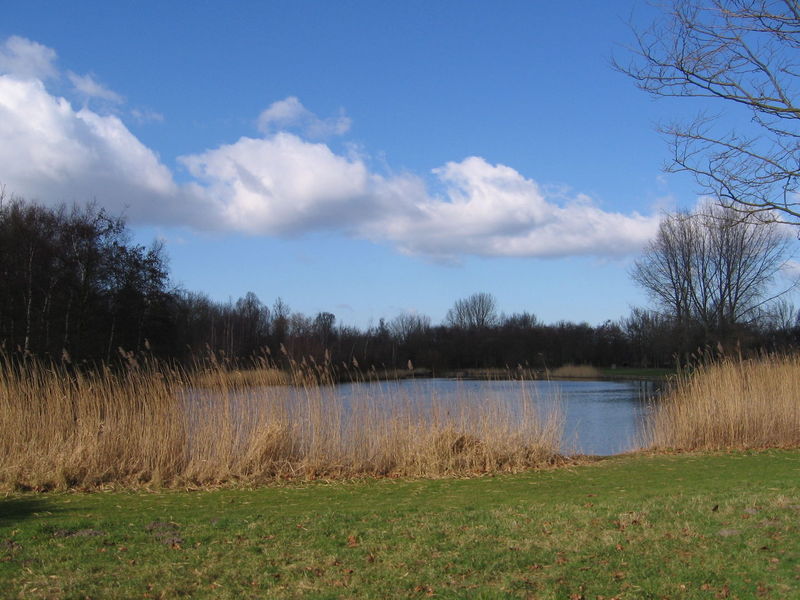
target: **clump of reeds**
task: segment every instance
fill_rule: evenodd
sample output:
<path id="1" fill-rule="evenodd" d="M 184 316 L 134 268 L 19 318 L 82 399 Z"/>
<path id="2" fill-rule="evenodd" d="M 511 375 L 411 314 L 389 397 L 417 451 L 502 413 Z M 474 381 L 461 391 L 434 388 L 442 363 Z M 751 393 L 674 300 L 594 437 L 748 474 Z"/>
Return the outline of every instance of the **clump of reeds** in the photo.
<path id="1" fill-rule="evenodd" d="M 291 383 L 291 379 L 287 372 L 274 367 L 256 367 L 252 368 L 233 369 L 225 373 L 223 384 L 231 382 L 238 386 L 258 387 L 284 385 Z M 219 368 L 202 369 L 192 374 L 192 380 L 193 384 L 201 387 L 218 385 L 220 375 Z"/>
<path id="2" fill-rule="evenodd" d="M 264 385 L 253 386 L 255 374 L 244 376 L 220 363 L 206 364 L 199 373 L 184 371 L 153 360 L 138 360 L 129 355 L 127 366 L 82 372 L 64 364 L 51 366 L 30 358 L 14 361 L 0 355 L 0 489 L 92 488 L 102 486 L 203 486 L 236 483 L 254 484 L 289 478 L 384 476 L 436 476 L 518 470 L 560 461 L 561 417 L 557 412 L 541 415 L 535 398 L 526 397 L 522 389 L 519 401 L 463 396 L 456 401 L 399 391 L 399 386 L 368 388 L 342 396 L 327 375 L 329 365 L 292 361 L 292 371 L 275 386 L 272 375 L 264 378 Z"/>
<path id="3" fill-rule="evenodd" d="M 645 446 L 655 449 L 697 450 L 742 449 L 776 447 L 800 447 L 800 355 L 788 356 L 766 356 L 751 360 L 724 358 L 704 364 L 678 375 L 671 391 L 655 403 L 645 425 Z"/>
<path id="4" fill-rule="evenodd" d="M 187 423 L 177 390 L 184 381 L 180 372 L 169 370 L 154 370 L 151 363 L 140 366 L 133 358 L 125 370 L 116 373 L 105 367 L 91 372 L 72 371 L 67 365 L 53 366 L 28 358 L 19 363 L 3 358 L 0 374 L 0 482 L 6 487 L 67 487 L 121 481 L 155 481 L 172 478 L 183 469 L 186 462 Z"/>
<path id="5" fill-rule="evenodd" d="M 601 377 L 602 375 L 601 371 L 590 365 L 582 365 L 566 364 L 549 372 L 551 377 L 568 378 L 582 378 L 591 379 Z"/>

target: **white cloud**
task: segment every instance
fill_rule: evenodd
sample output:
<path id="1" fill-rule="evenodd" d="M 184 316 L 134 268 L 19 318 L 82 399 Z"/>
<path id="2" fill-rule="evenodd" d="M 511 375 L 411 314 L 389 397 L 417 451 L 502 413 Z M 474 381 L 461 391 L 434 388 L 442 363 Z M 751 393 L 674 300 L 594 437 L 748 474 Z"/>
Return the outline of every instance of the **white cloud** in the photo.
<path id="1" fill-rule="evenodd" d="M 363 163 L 334 154 L 326 145 L 307 142 L 292 134 L 280 133 L 265 139 L 242 138 L 238 142 L 196 155 L 181 157 L 181 161 L 204 186 L 205 193 L 219 202 L 223 221 L 230 228 L 255 234 L 282 235 L 300 233 L 318 229 L 349 229 L 355 223 L 374 212 L 375 206 L 368 194 L 369 173 Z"/>
<path id="2" fill-rule="evenodd" d="M 81 95 L 88 99 L 100 99 L 119 104 L 125 101 L 120 95 L 99 83 L 90 75 L 80 76 L 71 71 L 67 71 L 67 76 L 77 92 Z"/>
<path id="3" fill-rule="evenodd" d="M 146 109 L 134 109 L 129 112 L 135 121 L 142 124 L 158 122 L 159 123 L 164 122 L 164 117 L 162 114 L 152 110 Z"/>
<path id="4" fill-rule="evenodd" d="M 67 100 L 49 94 L 41 81 L 16 79 L 0 75 L 0 180 L 10 190 L 25 197 L 51 203 L 96 200 L 116 212 L 123 212 L 133 219 L 159 221 L 186 220 L 189 207 L 184 204 L 183 193 L 174 182 L 170 171 L 160 163 L 155 153 L 140 142 L 116 116 L 102 116 L 86 108 L 76 111 Z"/>
<path id="5" fill-rule="evenodd" d="M 351 125 L 351 121 L 341 110 L 338 116 L 325 119 L 321 119 L 302 105 L 298 98 L 291 96 L 273 103 L 259 115 L 257 122 L 258 130 L 265 134 L 269 134 L 290 129 L 296 129 L 302 131 L 308 138 L 320 139 L 336 135 L 341 135 L 347 132 Z"/>
<path id="6" fill-rule="evenodd" d="M 10 36 L 0 47 L 0 74 L 7 74 L 23 78 L 28 78 L 44 80 L 57 76 L 57 71 L 54 65 L 57 56 L 55 51 L 43 45 L 19 36 Z"/>
<path id="7" fill-rule="evenodd" d="M 587 196 L 548 190 L 508 166 L 494 164 L 474 156 L 432 170 L 439 192 L 432 193 L 423 178 L 413 174 L 383 175 L 370 171 L 362 152 L 335 153 L 326 143 L 314 143 L 284 129 L 299 127 L 309 137 L 345 132 L 350 123 L 344 116 L 322 121 L 293 97 L 271 104 L 258 120 L 265 137 L 243 139 L 179 159 L 195 180 L 180 186 L 154 152 L 139 141 L 116 115 L 100 115 L 87 107 L 77 110 L 65 99 L 49 93 L 42 79 L 0 75 L 0 180 L 8 190 L 28 198 L 50 203 L 95 200 L 116 213 L 123 213 L 133 222 L 185 225 L 260 235 L 298 235 L 310 231 L 331 230 L 393 246 L 404 253 L 455 262 L 465 255 L 539 257 L 582 255 L 617 256 L 637 251 L 656 232 L 657 217 L 604 211 Z M 12 38 L 4 44 L 0 61 L 21 56 L 14 69 L 42 77 L 59 75 L 45 68 L 54 61 L 55 52 L 22 38 Z M 113 101 L 120 97 L 88 77 L 71 76 L 72 83 L 87 96 Z"/>
<path id="8" fill-rule="evenodd" d="M 272 104 L 259 115 L 257 123 L 260 131 L 264 133 L 270 133 L 273 127 L 280 129 L 295 125 L 305 117 L 309 112 L 300 102 L 296 97 L 287 97 L 285 100 L 277 101 Z"/>
<path id="9" fill-rule="evenodd" d="M 443 187 L 442 197 L 432 196 L 419 176 L 407 175 L 385 177 L 369 172 L 362 160 L 335 155 L 327 145 L 309 143 L 292 134 L 283 133 L 264 139 L 243 138 L 233 144 L 180 159 L 203 185 L 203 193 L 220 202 L 222 224 L 232 229 L 266 235 L 291 235 L 321 229 L 338 230 L 381 243 L 391 243 L 403 252 L 451 262 L 464 255 L 493 256 L 548 257 L 578 255 L 620 256 L 639 250 L 655 233 L 659 218 L 602 211 L 583 194 L 564 205 L 547 198 L 536 183 L 507 166 L 491 164 L 477 156 L 433 170 Z"/>
<path id="10" fill-rule="evenodd" d="M 553 257 L 590 254 L 607 256 L 622 255 L 637 251 L 653 236 L 658 224 L 658 218 L 605 212 L 596 206 L 585 196 L 579 195 L 564 206 L 546 197 L 537 183 L 524 177 L 510 167 L 490 164 L 481 157 L 470 157 L 458 163 L 453 162 L 433 171 L 444 187 L 444 197 L 432 197 L 418 183 L 415 190 L 408 189 L 412 182 L 388 182 L 385 191 L 394 197 L 395 212 L 384 214 L 380 220 L 366 225 L 366 231 L 372 239 L 389 239 L 405 252 L 452 260 L 464 254 L 487 256 Z"/>

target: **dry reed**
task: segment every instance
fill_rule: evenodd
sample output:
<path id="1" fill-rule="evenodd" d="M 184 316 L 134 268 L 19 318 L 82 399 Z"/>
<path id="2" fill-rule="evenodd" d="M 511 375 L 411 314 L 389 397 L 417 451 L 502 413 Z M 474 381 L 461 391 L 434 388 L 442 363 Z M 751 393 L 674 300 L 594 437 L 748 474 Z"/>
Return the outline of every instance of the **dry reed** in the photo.
<path id="1" fill-rule="evenodd" d="M 231 382 L 238 386 L 260 387 L 265 386 L 287 385 L 291 383 L 291 378 L 286 372 L 274 367 L 258 367 L 254 368 L 234 369 L 225 372 L 224 378 L 226 383 Z M 212 386 L 216 384 L 220 374 L 218 366 L 200 370 L 192 374 L 193 385 L 201 386 Z"/>
<path id="2" fill-rule="evenodd" d="M 601 377 L 602 373 L 596 368 L 590 365 L 580 365 L 566 364 L 549 372 L 550 377 L 577 378 L 584 378 L 591 379 Z"/>
<path id="3" fill-rule="evenodd" d="M 699 450 L 750 449 L 772 447 L 800 447 L 800 355 L 789 356 L 767 356 L 752 360 L 725 358 L 699 366 L 691 372 L 681 373 L 674 383 L 672 390 L 655 404 L 644 428 L 644 446 L 659 450 Z"/>
<path id="4" fill-rule="evenodd" d="M 138 365 L 131 356 L 129 366 L 116 372 L 106 367 L 90 373 L 74 372 L 66 366 L 49 366 L 31 359 L 15 363 L 5 358 L 0 366 L 0 489 L 87 489 L 102 486 L 208 486 L 234 483 L 255 484 L 287 478 L 346 478 L 364 476 L 436 476 L 518 470 L 557 462 L 563 424 L 559 412 L 540 414 L 535 398 L 526 396 L 522 387 L 518 401 L 463 396 L 454 401 L 400 390 L 399 382 L 365 388 L 344 397 L 325 375 L 329 368 L 307 363 L 294 364 L 290 385 L 267 370 L 245 376 L 217 364 L 194 375 L 150 360 Z M 264 376 L 263 385 L 253 387 L 255 377 Z"/>

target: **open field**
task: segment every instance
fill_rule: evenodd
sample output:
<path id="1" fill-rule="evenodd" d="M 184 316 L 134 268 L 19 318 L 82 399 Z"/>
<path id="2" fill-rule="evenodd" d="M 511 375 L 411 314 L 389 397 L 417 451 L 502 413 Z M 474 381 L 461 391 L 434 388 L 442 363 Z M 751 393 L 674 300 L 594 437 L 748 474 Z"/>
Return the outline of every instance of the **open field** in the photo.
<path id="1" fill-rule="evenodd" d="M 388 479 L 353 482 L 296 484 L 248 490 L 15 494 L 0 500 L 0 598 L 388 598 L 503 598 L 574 599 L 646 598 L 671 599 L 759 598 L 788 599 L 800 595 L 800 452 L 773 450 L 755 453 L 623 456 L 578 467 L 468 479 L 407 480 Z"/>

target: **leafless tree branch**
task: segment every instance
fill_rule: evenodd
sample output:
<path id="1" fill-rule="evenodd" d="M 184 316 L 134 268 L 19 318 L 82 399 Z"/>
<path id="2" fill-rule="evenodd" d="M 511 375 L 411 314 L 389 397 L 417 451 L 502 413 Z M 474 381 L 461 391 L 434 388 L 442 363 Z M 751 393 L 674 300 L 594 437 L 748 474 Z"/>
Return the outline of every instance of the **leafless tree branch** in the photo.
<path id="1" fill-rule="evenodd" d="M 800 0 L 675 0 L 667 5 L 663 17 L 645 30 L 634 31 L 633 58 L 626 64 L 614 60 L 615 67 L 632 78 L 640 89 L 654 96 L 717 99 L 722 112 L 714 117 L 702 115 L 692 121 L 661 128 L 671 138 L 673 154 L 671 170 L 692 172 L 705 193 L 715 198 L 723 205 L 745 213 L 760 212 L 782 222 L 800 225 L 800 109 L 798 89 L 800 67 Z M 724 109 L 745 108 L 750 118 L 734 129 L 720 132 L 721 117 L 730 115 Z"/>

